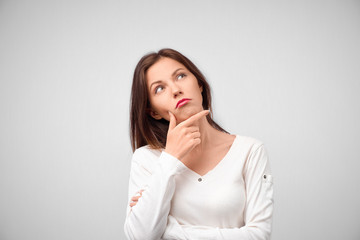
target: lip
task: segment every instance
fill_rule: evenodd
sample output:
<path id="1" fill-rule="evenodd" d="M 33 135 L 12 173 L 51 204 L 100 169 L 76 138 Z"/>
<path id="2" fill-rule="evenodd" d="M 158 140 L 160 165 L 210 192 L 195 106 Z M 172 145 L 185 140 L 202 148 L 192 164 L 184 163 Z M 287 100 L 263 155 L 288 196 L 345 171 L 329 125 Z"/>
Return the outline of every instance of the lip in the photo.
<path id="1" fill-rule="evenodd" d="M 184 99 L 179 100 L 176 106 L 176 108 L 179 108 L 188 103 L 191 99 L 187 98 L 182 98 Z"/>

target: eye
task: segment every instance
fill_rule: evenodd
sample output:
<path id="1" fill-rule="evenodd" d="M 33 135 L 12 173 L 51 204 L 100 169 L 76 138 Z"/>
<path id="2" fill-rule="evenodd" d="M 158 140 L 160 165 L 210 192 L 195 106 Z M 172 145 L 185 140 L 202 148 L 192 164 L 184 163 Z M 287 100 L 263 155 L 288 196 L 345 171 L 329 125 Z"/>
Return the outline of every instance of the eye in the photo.
<path id="1" fill-rule="evenodd" d="M 155 90 L 155 94 L 156 94 L 163 90 L 164 88 L 164 87 L 160 85 L 156 87 Z"/>
<path id="2" fill-rule="evenodd" d="M 186 75 L 182 73 L 178 75 L 177 76 L 177 80 L 179 80 L 185 77 Z"/>

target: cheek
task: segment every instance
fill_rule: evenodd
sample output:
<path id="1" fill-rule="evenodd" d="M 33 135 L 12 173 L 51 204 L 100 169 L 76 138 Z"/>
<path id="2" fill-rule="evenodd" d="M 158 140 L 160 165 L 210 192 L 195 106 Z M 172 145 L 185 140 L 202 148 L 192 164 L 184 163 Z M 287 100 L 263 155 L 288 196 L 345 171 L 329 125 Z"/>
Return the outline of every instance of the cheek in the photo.
<path id="1" fill-rule="evenodd" d="M 158 98 L 150 100 L 151 107 L 158 113 L 162 115 L 162 114 L 167 112 L 168 110 L 169 105 L 166 103 L 169 101 L 161 97 L 158 97 Z"/>
<path id="2" fill-rule="evenodd" d="M 193 86 L 193 89 L 196 89 L 194 92 L 200 97 L 202 98 L 202 88 L 197 85 L 199 84 L 197 84 Z"/>

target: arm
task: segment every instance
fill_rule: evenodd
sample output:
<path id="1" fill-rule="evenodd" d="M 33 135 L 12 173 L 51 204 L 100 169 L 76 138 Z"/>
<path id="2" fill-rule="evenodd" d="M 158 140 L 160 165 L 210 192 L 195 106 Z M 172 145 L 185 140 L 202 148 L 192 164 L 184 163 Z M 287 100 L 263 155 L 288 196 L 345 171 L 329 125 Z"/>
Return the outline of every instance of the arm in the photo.
<path id="1" fill-rule="evenodd" d="M 175 175 L 180 174 L 186 167 L 181 161 L 182 158 L 200 143 L 200 135 L 199 128 L 195 126 L 197 121 L 208 114 L 208 109 L 195 114 L 177 125 L 175 116 L 169 111 L 170 119 L 166 147 L 160 156 L 155 167 L 151 170 L 146 168 L 143 163 L 149 162 L 154 156 L 149 149 L 141 148 L 134 153 L 132 162 L 129 185 L 129 202 L 127 206 L 127 217 L 124 226 L 125 233 L 128 239 L 156 239 L 160 239 L 166 228 L 168 215 L 170 211 L 170 203 L 175 190 Z M 140 189 L 143 189 L 142 196 L 138 199 L 137 203 L 130 208 L 130 200 Z M 178 240 L 181 235 L 177 236 Z"/>
<path id="2" fill-rule="evenodd" d="M 272 178 L 266 152 L 263 146 L 261 145 L 251 153 L 245 165 L 243 174 L 246 186 L 246 208 L 244 214 L 245 226 L 238 228 L 215 228 L 203 226 L 186 226 L 178 224 L 174 218 L 170 219 L 171 216 L 169 216 L 168 226 L 163 237 L 165 239 L 171 239 L 172 232 L 183 232 L 187 239 L 210 240 L 216 240 L 220 239 L 225 240 L 266 240 L 270 239 L 273 208 L 273 189 Z"/>
<path id="3" fill-rule="evenodd" d="M 175 182 L 174 177 L 182 171 L 186 167 L 180 161 L 165 152 L 162 152 L 152 172 L 141 164 L 140 158 L 147 158 L 146 154 L 150 154 L 143 149 L 135 152 L 132 161 L 129 185 L 129 204 L 131 198 L 138 190 L 143 189 L 142 196 L 136 205 L 131 208 L 128 203 L 127 210 L 127 215 L 124 227 L 125 233 L 128 239 L 160 239 L 165 230 L 167 222 L 167 217 L 170 210 L 170 202 L 175 190 Z"/>

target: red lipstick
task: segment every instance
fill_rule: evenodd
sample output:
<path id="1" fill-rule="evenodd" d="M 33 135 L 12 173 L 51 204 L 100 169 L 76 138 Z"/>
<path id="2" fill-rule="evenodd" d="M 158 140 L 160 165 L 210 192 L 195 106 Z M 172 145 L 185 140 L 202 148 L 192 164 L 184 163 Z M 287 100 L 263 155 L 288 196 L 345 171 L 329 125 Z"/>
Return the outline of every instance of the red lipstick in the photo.
<path id="1" fill-rule="evenodd" d="M 188 103 L 191 99 L 187 98 L 182 98 L 184 99 L 179 100 L 176 106 L 176 108 L 179 108 Z"/>

